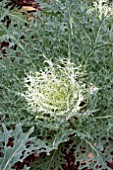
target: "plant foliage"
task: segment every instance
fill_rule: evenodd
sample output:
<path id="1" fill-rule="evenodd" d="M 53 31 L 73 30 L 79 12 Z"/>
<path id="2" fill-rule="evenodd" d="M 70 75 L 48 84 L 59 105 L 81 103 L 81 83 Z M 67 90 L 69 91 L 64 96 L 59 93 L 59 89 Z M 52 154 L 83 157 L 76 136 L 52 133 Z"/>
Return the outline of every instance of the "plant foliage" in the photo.
<path id="1" fill-rule="evenodd" d="M 46 2 L 40 1 L 40 5 L 43 10 L 34 12 L 32 20 L 28 21 L 26 15 L 16 9 L 12 10 L 9 6 L 6 11 L 7 1 L 1 2 L 0 7 L 0 38 L 2 45 L 0 45 L 1 52 L 0 57 L 0 119 L 5 125 L 12 126 L 21 121 L 23 129 L 27 131 L 29 127 L 35 126 L 35 130 L 32 135 L 36 137 L 33 144 L 37 153 L 46 152 L 45 162 L 40 161 L 40 165 L 33 165 L 35 169 L 42 169 L 47 168 L 62 169 L 64 162 L 64 154 L 61 146 L 67 142 L 73 141 L 68 149 L 69 153 L 74 146 L 73 152 L 75 156 L 75 164 L 77 164 L 79 169 L 83 169 L 84 167 L 96 169 L 110 169 L 108 162 L 112 161 L 112 156 L 110 152 L 113 150 L 112 144 L 113 132 L 113 86 L 113 53 L 113 10 L 107 1 L 98 1 L 66 0 Z M 21 151 L 25 149 L 30 151 L 30 148 L 26 148 L 26 143 L 29 139 L 30 131 L 25 137 L 19 124 L 13 132 L 8 130 L 3 125 L 5 137 L 1 131 L 0 140 L 4 149 L 1 151 L 4 156 L 0 158 L 1 164 L 1 169 L 7 168 L 11 169 L 11 166 L 17 161 L 21 161 L 25 158 L 20 159 L 21 153 L 17 149 L 17 155 L 13 157 L 8 156 L 7 152 L 13 155 L 15 148 L 20 145 L 23 140 L 23 147 L 20 147 Z M 8 139 L 13 136 L 14 138 L 14 143 L 13 147 L 7 146 Z M 6 25 L 7 17 L 10 24 Z M 16 129 L 19 125 L 20 132 Z M 25 157 L 29 154 L 26 152 Z"/>
<path id="2" fill-rule="evenodd" d="M 13 169 L 13 165 L 19 161 L 22 162 L 26 157 L 32 153 L 33 148 L 32 144 L 30 147 L 27 147 L 27 145 L 28 141 L 32 141 L 32 138 L 29 137 L 33 131 L 33 128 L 30 129 L 29 132 L 25 133 L 23 133 L 22 129 L 19 123 L 16 127 L 14 131 L 10 130 L 9 131 L 3 123 L 3 132 L 0 133 L 0 138 L 1 136 L 0 143 L 1 143 L 0 146 L 1 149 L 0 154 L 2 155 L 0 159 L 0 169 L 3 170 L 9 170 Z M 12 143 L 10 142 L 11 140 L 12 142 Z M 22 153 L 25 152 L 24 154 Z"/>

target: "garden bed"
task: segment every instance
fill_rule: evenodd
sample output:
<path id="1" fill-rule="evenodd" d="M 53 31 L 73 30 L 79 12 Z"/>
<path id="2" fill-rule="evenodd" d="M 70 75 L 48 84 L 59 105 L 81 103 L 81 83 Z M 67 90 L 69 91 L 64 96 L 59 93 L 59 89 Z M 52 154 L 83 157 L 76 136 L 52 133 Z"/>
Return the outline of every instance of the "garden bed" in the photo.
<path id="1" fill-rule="evenodd" d="M 0 94 L 0 118 L 1 122 L 0 139 L 0 170 L 9 170 L 13 169 L 20 170 L 29 170 L 27 169 L 39 170 L 97 170 L 95 169 L 106 170 L 113 169 L 113 118 L 113 53 L 113 9 L 112 4 L 107 1 L 103 2 L 101 0 L 90 1 L 86 0 L 74 1 L 70 0 L 66 1 L 62 0 L 56 1 L 37 1 L 32 0 L 26 1 L 22 0 L 18 1 L 6 1 L 0 2 Z"/>

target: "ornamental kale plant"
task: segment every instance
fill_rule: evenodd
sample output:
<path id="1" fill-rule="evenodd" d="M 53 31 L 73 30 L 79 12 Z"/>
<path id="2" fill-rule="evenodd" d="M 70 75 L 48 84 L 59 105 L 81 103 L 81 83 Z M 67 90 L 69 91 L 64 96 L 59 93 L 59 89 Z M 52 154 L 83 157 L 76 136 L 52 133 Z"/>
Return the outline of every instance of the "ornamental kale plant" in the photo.
<path id="1" fill-rule="evenodd" d="M 75 159 L 75 164 L 80 169 L 87 168 L 95 170 L 98 169 L 111 169 L 108 164 L 113 161 L 111 152 L 113 149 L 112 145 L 113 133 L 113 109 L 112 111 L 113 103 L 113 64 L 113 57 L 112 53 L 113 49 L 113 10 L 107 1 L 98 1 L 66 0 L 68 1 L 60 0 L 58 1 L 54 0 L 48 3 L 40 2 L 40 6 L 44 10 L 33 13 L 32 20 L 28 21 L 27 16 L 17 9 L 13 10 L 9 8 L 6 9 L 7 1 L 0 3 L 0 36 L 0 41 L 8 44 L 4 46 L 1 44 L 0 49 L 2 49 L 0 56 L 0 118 L 3 123 L 9 127 L 14 126 L 21 121 L 25 132 L 30 127 L 34 126 L 35 130 L 31 135 L 37 137 L 33 142 L 33 146 L 38 153 L 46 153 L 45 157 L 39 160 L 40 164 L 35 163 L 31 163 L 30 167 L 41 170 L 60 169 L 64 169 L 65 159 L 64 152 L 68 153 L 73 152 Z M 8 29 L 5 20 L 9 16 L 10 22 Z"/>

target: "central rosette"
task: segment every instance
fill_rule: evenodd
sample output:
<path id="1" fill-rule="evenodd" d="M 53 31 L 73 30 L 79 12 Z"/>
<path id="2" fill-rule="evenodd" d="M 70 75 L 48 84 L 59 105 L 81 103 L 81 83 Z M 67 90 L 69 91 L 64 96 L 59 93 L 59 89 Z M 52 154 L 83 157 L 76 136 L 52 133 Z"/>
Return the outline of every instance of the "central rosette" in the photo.
<path id="1" fill-rule="evenodd" d="M 80 67 L 74 67 L 74 64 L 69 61 L 71 60 L 63 60 L 58 63 L 60 64 L 55 65 L 50 61 L 46 61 L 46 65 L 47 63 L 49 65 L 45 67 L 45 69 L 38 72 L 32 73 L 29 74 L 25 80 L 26 85 L 28 89 L 26 92 L 25 96 L 30 110 L 34 112 L 43 114 L 48 114 L 53 115 L 54 113 L 58 115 L 61 115 L 70 111 L 76 110 L 76 111 L 80 109 L 80 104 L 82 100 L 83 102 L 84 97 L 84 93 L 87 93 L 84 84 L 81 80 L 83 76 L 83 74 L 81 71 Z"/>

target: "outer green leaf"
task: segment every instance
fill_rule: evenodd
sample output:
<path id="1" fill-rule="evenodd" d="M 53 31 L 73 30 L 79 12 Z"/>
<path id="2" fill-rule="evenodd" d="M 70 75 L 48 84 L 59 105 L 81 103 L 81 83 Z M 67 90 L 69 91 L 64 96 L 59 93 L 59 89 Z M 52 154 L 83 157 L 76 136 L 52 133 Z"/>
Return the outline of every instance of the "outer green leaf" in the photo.
<path id="1" fill-rule="evenodd" d="M 3 142 L 6 144 L 2 145 L 3 149 L 3 156 L 4 157 L 0 158 L 0 168 L 3 170 L 11 170 L 11 168 L 15 163 L 19 161 L 24 161 L 22 160 L 26 158 L 26 157 L 32 153 L 33 148 L 32 146 L 28 147 L 26 147 L 26 145 L 29 140 L 31 141 L 32 141 L 32 139 L 30 140 L 29 136 L 30 136 L 33 131 L 33 128 L 30 129 L 27 133 L 23 133 L 22 129 L 20 124 L 16 125 L 16 127 L 14 131 L 11 131 L 7 130 L 6 126 L 3 124 L 4 135 Z M 9 138 L 14 138 L 13 143 L 13 147 L 9 146 L 8 145 Z M 25 151 L 25 153 L 23 157 L 22 152 Z"/>
<path id="2" fill-rule="evenodd" d="M 58 169 L 63 170 L 62 166 L 61 165 L 65 163 L 63 156 L 63 154 L 60 149 L 58 150 L 51 151 L 53 152 L 48 156 L 45 157 L 47 158 L 40 160 L 40 165 L 37 167 L 41 170 L 50 170 L 51 168 L 55 168 L 55 170 L 60 170 Z"/>

